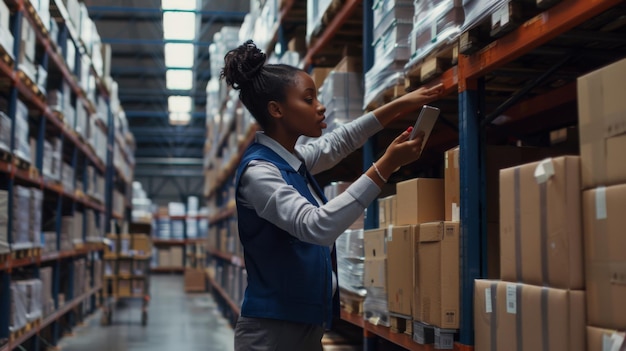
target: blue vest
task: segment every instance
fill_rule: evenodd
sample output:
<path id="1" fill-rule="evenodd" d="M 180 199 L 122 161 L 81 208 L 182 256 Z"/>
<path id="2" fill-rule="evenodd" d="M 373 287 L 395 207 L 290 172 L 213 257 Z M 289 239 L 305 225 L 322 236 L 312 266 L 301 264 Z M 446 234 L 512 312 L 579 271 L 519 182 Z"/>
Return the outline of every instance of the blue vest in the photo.
<path id="1" fill-rule="evenodd" d="M 303 242 L 266 220 L 259 217 L 254 209 L 247 208 L 237 203 L 239 234 L 244 250 L 244 256 L 248 279 L 241 312 L 241 316 L 283 320 L 310 324 L 330 326 L 333 315 L 333 305 L 338 303 L 338 298 L 332 299 L 332 270 L 331 253 L 328 247 Z M 305 178 L 296 171 L 283 159 L 271 149 L 258 143 L 253 143 L 245 152 L 237 170 L 236 184 L 238 190 L 241 173 L 251 160 L 262 160 L 271 162 L 279 169 L 284 180 L 295 188 L 314 205 L 319 206 L 308 187 Z M 311 177 L 314 187 L 320 188 Z M 325 201 L 322 194 L 317 194 Z"/>

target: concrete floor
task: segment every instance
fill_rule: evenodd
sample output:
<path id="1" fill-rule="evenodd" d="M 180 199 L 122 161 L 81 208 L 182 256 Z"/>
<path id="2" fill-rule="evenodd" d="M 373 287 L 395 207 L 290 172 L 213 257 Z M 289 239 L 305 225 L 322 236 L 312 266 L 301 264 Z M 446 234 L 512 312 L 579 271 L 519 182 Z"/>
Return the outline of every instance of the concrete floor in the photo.
<path id="1" fill-rule="evenodd" d="M 148 311 L 148 326 L 141 327 L 141 308 L 139 301 L 132 301 L 126 306 L 118 306 L 114 312 L 112 326 L 100 327 L 100 312 L 96 313 L 85 321 L 84 325 L 74 329 L 74 335 L 62 339 L 59 344 L 62 351 L 170 351 L 174 350 L 195 351 L 233 351 L 233 331 L 219 311 L 212 297 L 208 293 L 200 294 L 185 294 L 183 286 L 183 277 L 179 275 L 152 275 L 151 280 L 151 299 Z"/>

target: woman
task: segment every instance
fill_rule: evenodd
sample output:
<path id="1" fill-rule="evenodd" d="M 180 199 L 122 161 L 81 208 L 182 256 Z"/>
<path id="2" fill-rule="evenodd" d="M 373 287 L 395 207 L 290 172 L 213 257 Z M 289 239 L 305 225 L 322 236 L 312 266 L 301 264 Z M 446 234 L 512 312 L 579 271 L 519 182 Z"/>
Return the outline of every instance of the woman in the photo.
<path id="1" fill-rule="evenodd" d="M 321 190 L 311 175 L 327 170 L 364 144 L 366 140 L 400 115 L 415 110 L 438 97 L 442 90 L 440 85 L 430 89 L 422 88 L 397 99 L 323 136 L 325 107 L 317 100 L 317 89 L 312 79 L 306 72 L 292 66 L 265 64 L 266 57 L 251 40 L 226 54 L 221 77 L 239 93 L 240 99 L 262 128 L 243 156 L 236 174 L 236 198 L 240 239 L 243 245 L 248 281 L 240 316 L 235 329 L 235 350 L 321 351 L 321 337 L 338 309 L 337 281 L 333 268 L 334 241 L 362 214 L 364 210 L 379 194 L 383 185 L 396 169 L 418 159 L 421 150 L 422 136 L 409 140 L 410 128 L 399 135 L 376 162 L 342 194 L 327 202 Z M 317 139 L 308 144 L 295 146 L 298 138 L 303 135 Z"/>

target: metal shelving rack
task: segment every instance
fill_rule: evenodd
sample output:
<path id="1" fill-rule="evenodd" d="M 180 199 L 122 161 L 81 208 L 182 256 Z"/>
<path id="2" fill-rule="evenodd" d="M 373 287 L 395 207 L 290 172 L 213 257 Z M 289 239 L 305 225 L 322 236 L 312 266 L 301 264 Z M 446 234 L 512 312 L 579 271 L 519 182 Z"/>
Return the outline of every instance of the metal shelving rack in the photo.
<path id="1" fill-rule="evenodd" d="M 522 101 L 532 89 L 543 83 L 548 76 L 561 68 L 567 59 L 548 60 L 552 64 L 546 68 L 534 69 L 539 76 L 514 87 L 514 93 L 498 106 L 488 115 L 485 98 L 489 89 L 485 81 L 485 77 L 538 49 L 545 47 L 550 42 L 610 10 L 620 8 L 615 18 L 626 14 L 626 7 L 623 0 L 564 0 L 528 19 L 515 30 L 495 40 L 474 54 L 458 56 L 458 64 L 424 84 L 431 86 L 443 82 L 446 98 L 455 96 L 459 114 L 458 129 L 458 142 L 460 146 L 461 222 L 462 241 L 461 246 L 461 322 L 459 342 L 455 343 L 455 350 L 473 350 L 474 337 L 473 320 L 473 279 L 487 277 L 487 259 L 485 158 L 484 153 L 489 134 L 511 131 L 492 123 L 496 117 L 506 111 L 514 121 L 524 121 L 527 115 L 535 115 L 576 102 L 575 80 L 547 89 Z M 313 65 L 313 58 L 332 39 L 336 32 L 361 4 L 363 5 L 363 44 L 364 74 L 372 65 L 373 58 L 372 37 L 372 0 L 346 0 L 337 14 L 307 53 L 303 63 L 307 69 Z M 365 350 L 371 351 L 376 350 L 376 338 L 382 337 L 409 350 L 433 350 L 433 345 L 418 345 L 405 335 L 389 333 L 387 328 L 378 327 L 363 321 L 361 317 L 342 311 L 341 318 L 363 329 Z M 363 147 L 363 167 L 368 168 L 374 160 L 377 142 L 375 137 Z M 219 180 L 209 193 L 210 198 L 230 180 L 237 165 L 229 165 L 221 174 Z M 370 206 L 365 224 L 366 228 L 375 228 L 377 221 L 377 206 Z M 225 207 L 209 223 L 216 224 L 231 217 L 235 213 Z M 545 131 L 563 122 L 557 119 L 541 121 L 534 129 Z M 212 251 L 213 256 L 227 263 L 232 261 L 233 254 Z M 626 40 L 615 37 L 606 39 L 614 44 L 626 47 Z M 573 73 L 572 80 L 587 72 L 579 71 Z M 242 154 L 250 139 L 238 149 Z M 237 306 L 231 306 L 232 313 L 239 312 Z M 606 57 L 603 64 L 611 63 L 611 57 Z M 589 41 L 589 35 L 582 35 L 583 40 Z M 220 294 L 225 294 L 221 288 L 217 287 Z M 588 70 L 598 67 L 584 66 Z M 626 51 L 622 50 L 622 58 L 626 55 Z M 571 124 L 572 119 L 565 121 Z"/>
<path id="2" fill-rule="evenodd" d="M 100 160 L 93 148 L 84 141 L 70 128 L 64 124 L 62 115 L 52 111 L 46 104 L 44 92 L 40 91 L 35 82 L 18 68 L 22 22 L 27 20 L 35 31 L 38 49 L 43 53 L 38 62 L 47 72 L 49 64 L 53 64 L 76 97 L 77 105 L 83 107 L 91 114 L 97 112 L 93 102 L 88 99 L 87 94 L 80 86 L 61 54 L 66 49 L 64 41 L 57 44 L 43 24 L 30 0 L 0 0 L 5 2 L 11 11 L 14 48 L 4 48 L 13 54 L 12 60 L 0 60 L 0 78 L 8 84 L 9 117 L 14 122 L 18 98 L 29 106 L 31 111 L 38 111 L 36 136 L 37 158 L 31 161 L 29 168 L 19 167 L 14 155 L 8 150 L 9 159 L 0 161 L 0 177 L 8 179 L 9 198 L 16 183 L 43 190 L 45 198 L 53 201 L 42 206 L 52 206 L 56 224 L 57 252 L 41 254 L 37 249 L 22 258 L 11 253 L 0 256 L 0 351 L 10 351 L 23 344 L 30 350 L 39 350 L 51 345 L 55 346 L 65 330 L 75 327 L 81 316 L 75 312 L 76 307 L 89 300 L 88 312 L 93 312 L 99 304 L 97 296 L 102 291 L 102 285 L 94 285 L 95 272 L 94 263 L 104 248 L 102 243 L 86 241 L 86 219 L 82 224 L 83 245 L 70 250 L 60 250 L 61 215 L 69 208 L 72 214 L 81 206 L 83 211 L 94 211 L 105 215 L 105 224 L 108 231 L 110 220 L 113 216 L 111 191 L 114 179 L 113 158 L 114 133 L 113 118 L 109 108 L 106 125 L 100 120 L 96 120 L 95 127 L 108 134 L 106 160 Z M 55 311 L 17 333 L 9 333 L 11 302 L 10 287 L 12 276 L 16 271 L 28 268 L 35 277 L 39 276 L 39 268 L 44 264 L 53 268 L 52 289 Z M 75 191 L 43 178 L 43 142 L 48 128 L 59 134 L 61 141 L 71 148 L 71 165 L 74 169 L 83 168 L 83 173 L 76 176 L 72 183 Z M 80 53 L 85 50 L 76 31 L 69 21 L 67 12 L 61 1 L 51 0 L 51 14 L 60 24 L 60 35 L 64 38 L 70 36 L 75 39 Z M 88 180 L 86 168 L 89 164 L 106 179 L 104 204 L 85 195 Z M 88 290 L 76 297 L 73 287 L 74 270 L 73 261 L 80 258 L 88 260 L 87 274 L 92 283 Z M 109 106 L 109 93 L 101 77 L 96 77 L 97 94 L 104 99 Z M 10 151 L 14 148 L 15 128 L 12 124 Z M 9 228 L 11 228 L 12 206 L 9 199 Z M 66 275 L 66 285 L 61 284 L 62 268 Z M 80 175 L 84 189 L 77 188 L 77 182 Z M 65 292 L 65 302 L 61 303 L 59 296 L 61 292 Z M 90 74 L 98 76 L 90 61 Z M 115 214 L 122 219 L 125 214 Z M 9 243 L 12 240 L 9 229 Z M 41 336 L 45 333 L 47 341 Z"/>

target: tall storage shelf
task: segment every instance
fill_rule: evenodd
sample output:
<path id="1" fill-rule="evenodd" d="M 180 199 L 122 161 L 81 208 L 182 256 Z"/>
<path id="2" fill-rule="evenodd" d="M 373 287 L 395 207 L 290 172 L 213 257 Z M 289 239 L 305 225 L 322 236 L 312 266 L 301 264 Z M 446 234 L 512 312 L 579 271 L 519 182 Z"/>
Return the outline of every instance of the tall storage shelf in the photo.
<path id="1" fill-rule="evenodd" d="M 550 132 L 577 125 L 576 92 L 576 79 L 589 72 L 626 57 L 626 45 L 621 19 L 626 12 L 625 2 L 617 0 L 588 1 L 584 0 L 563 0 L 559 1 L 537 1 L 538 6 L 525 7 L 520 13 L 517 1 L 500 1 L 510 9 L 503 15 L 503 7 L 493 6 L 474 25 L 460 28 L 458 37 L 430 54 L 406 64 L 404 81 L 383 92 L 364 108 L 371 109 L 422 85 L 443 83 L 445 96 L 433 104 L 441 108 L 442 114 L 420 161 L 395 173 L 392 182 L 420 175 L 442 175 L 444 151 L 459 144 L 460 220 L 460 327 L 453 348 L 457 350 L 472 350 L 474 343 L 474 280 L 481 278 L 497 278 L 499 269 L 498 230 L 492 231 L 498 213 L 491 210 L 493 192 L 487 190 L 497 186 L 497 171 L 504 166 L 490 158 L 491 146 L 523 144 L 541 149 L 540 158 L 579 152 L 577 142 L 555 147 L 550 138 Z M 209 230 L 209 281 L 221 301 L 224 312 L 233 321 L 238 314 L 241 296 L 235 289 L 243 289 L 245 284 L 237 285 L 235 272 L 245 272 L 240 249 L 237 244 L 226 247 L 221 243 L 236 235 L 236 211 L 234 207 L 233 177 L 238 161 L 252 137 L 254 127 L 250 127 L 227 163 L 206 176 L 212 181 L 205 191 L 212 212 Z M 372 67 L 374 56 L 372 41 L 372 8 L 382 1 L 364 0 L 333 2 L 333 15 L 326 18 L 323 29 L 303 52 L 301 66 L 315 73 L 316 68 L 335 65 L 334 57 L 327 51 L 337 36 L 341 36 L 347 22 L 362 12 L 363 64 L 364 74 Z M 410 350 L 433 350 L 434 345 L 420 345 L 407 335 L 389 332 L 389 328 L 372 325 L 361 316 L 342 310 L 342 319 L 363 329 L 365 350 L 375 350 L 377 336 Z M 366 144 L 363 149 L 363 164 L 366 169 L 387 145 L 390 139 L 413 122 L 415 116 L 407 116 Z M 373 228 L 377 220 L 378 206 L 368 208 L 365 229 Z M 291 32 L 282 28 L 280 45 L 285 48 Z M 321 174 L 323 183 L 334 175 Z M 290 15 L 283 12 L 278 21 Z"/>
<path id="2" fill-rule="evenodd" d="M 103 70 L 102 44 L 97 41 L 88 41 L 61 0 L 0 0 L 0 180 L 0 304 L 0 351 L 11 350 L 21 347 L 30 350 L 41 350 L 58 342 L 62 332 L 74 327 L 86 313 L 94 311 L 100 303 L 99 295 L 102 289 L 103 263 L 101 259 L 104 238 L 112 211 L 110 195 L 113 181 L 114 118 L 119 114 L 110 106 L 112 81 Z M 90 21 L 85 10 L 82 20 L 85 29 Z M 132 168 L 132 162 L 125 162 L 127 168 Z"/>

